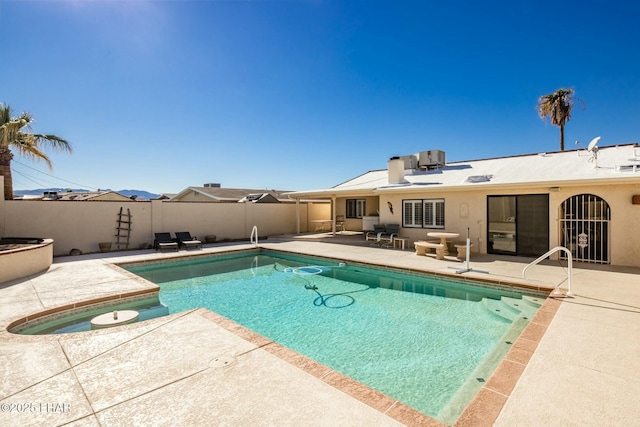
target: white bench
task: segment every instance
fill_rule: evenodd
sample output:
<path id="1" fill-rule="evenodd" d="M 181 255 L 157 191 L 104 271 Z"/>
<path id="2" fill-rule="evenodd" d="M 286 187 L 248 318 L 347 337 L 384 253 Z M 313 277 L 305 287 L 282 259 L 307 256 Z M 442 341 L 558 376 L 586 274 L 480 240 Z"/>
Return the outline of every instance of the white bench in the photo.
<path id="1" fill-rule="evenodd" d="M 444 245 L 438 242 L 430 241 L 418 241 L 414 243 L 416 250 L 416 255 L 426 255 L 427 251 L 433 249 L 435 250 L 436 258 L 440 260 L 444 259 Z"/>
<path id="2" fill-rule="evenodd" d="M 457 250 L 457 258 L 460 259 L 466 259 L 466 253 L 467 247 L 466 243 L 461 243 L 463 244 L 455 244 L 454 246 Z M 473 243 L 470 243 L 469 247 L 470 249 L 473 247 Z"/>

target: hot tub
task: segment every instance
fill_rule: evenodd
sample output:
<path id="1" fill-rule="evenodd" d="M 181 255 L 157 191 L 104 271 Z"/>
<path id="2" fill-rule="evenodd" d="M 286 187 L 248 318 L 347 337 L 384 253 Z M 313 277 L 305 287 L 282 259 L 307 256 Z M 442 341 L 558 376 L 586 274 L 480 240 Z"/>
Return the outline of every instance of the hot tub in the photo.
<path id="1" fill-rule="evenodd" d="M 11 237 L 0 239 L 0 283 L 24 277 L 47 270 L 51 265 L 53 261 L 53 239 L 27 238 L 15 238 Z"/>

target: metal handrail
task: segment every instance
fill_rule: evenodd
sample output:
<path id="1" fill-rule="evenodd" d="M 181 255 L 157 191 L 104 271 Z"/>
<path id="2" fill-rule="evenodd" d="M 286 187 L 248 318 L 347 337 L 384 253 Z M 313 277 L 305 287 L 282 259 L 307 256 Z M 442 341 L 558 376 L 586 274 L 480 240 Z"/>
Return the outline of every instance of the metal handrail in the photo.
<path id="1" fill-rule="evenodd" d="M 254 244 L 257 248 L 258 244 L 258 230 L 256 225 L 254 225 L 250 236 L 250 242 Z"/>
<path id="2" fill-rule="evenodd" d="M 568 277 L 568 287 L 567 296 L 571 296 L 574 294 L 571 292 L 572 272 L 572 254 L 570 250 L 566 248 L 561 246 L 557 246 L 550 250 L 546 253 L 523 268 L 522 277 L 525 281 L 527 277 L 525 277 L 527 269 L 532 266 L 537 264 L 552 254 L 559 251 L 563 251 L 567 254 L 568 260 L 568 267 L 567 271 Z M 561 284 L 559 284 L 555 287 L 554 292 L 556 294 L 560 294 L 559 287 L 560 289 Z"/>

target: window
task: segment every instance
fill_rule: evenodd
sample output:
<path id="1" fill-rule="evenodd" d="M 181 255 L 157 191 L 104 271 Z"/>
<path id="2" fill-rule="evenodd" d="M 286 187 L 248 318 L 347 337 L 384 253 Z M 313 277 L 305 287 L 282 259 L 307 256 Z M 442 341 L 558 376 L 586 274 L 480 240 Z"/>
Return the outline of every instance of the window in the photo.
<path id="1" fill-rule="evenodd" d="M 364 216 L 366 205 L 366 199 L 346 199 L 346 218 L 361 218 Z"/>
<path id="2" fill-rule="evenodd" d="M 403 200 L 403 227 L 412 228 L 444 228 L 444 199 L 414 199 L 410 200 Z"/>
<path id="3" fill-rule="evenodd" d="M 403 227 L 413 227 L 422 228 L 423 224 L 423 205 L 422 200 L 404 200 L 403 203 Z"/>

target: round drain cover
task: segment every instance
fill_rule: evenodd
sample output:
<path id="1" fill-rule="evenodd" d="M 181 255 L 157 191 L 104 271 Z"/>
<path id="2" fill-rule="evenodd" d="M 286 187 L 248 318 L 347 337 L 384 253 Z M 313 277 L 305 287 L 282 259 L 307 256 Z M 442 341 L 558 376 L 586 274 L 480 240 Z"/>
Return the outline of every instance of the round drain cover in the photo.
<path id="1" fill-rule="evenodd" d="M 210 361 L 209 364 L 210 367 L 223 367 L 228 365 L 236 361 L 235 357 L 229 356 L 220 356 Z"/>
<path id="2" fill-rule="evenodd" d="M 102 314 L 93 318 L 90 323 L 92 328 L 96 329 L 105 328 L 132 323 L 138 320 L 139 316 L 138 312 L 134 310 L 118 310 L 111 312 Z"/>

